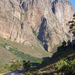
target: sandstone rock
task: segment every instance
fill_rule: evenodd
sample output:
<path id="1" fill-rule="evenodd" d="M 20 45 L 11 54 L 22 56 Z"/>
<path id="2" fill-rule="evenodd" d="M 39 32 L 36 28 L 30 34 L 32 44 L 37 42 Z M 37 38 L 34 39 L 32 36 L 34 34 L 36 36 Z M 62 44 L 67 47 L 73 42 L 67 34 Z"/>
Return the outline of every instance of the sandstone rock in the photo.
<path id="1" fill-rule="evenodd" d="M 36 37 L 40 40 L 43 44 L 45 49 L 50 52 L 51 50 L 52 52 L 53 47 L 58 44 L 60 43 L 60 41 L 66 40 L 67 42 L 68 38 L 66 35 L 67 33 L 70 37 L 70 34 L 68 33 L 69 29 L 66 25 L 67 22 L 72 19 L 73 13 L 74 13 L 74 9 L 70 2 L 67 0 L 61 0 L 63 1 L 57 0 L 54 1 L 50 0 L 0 0 L 0 36 L 4 38 L 8 39 L 12 41 L 14 41 L 18 43 L 24 44 L 30 46 L 33 44 L 35 44 L 39 46 L 41 46 L 37 40 L 36 41 Z M 36 33 L 36 35 L 35 37 L 34 33 Z"/>

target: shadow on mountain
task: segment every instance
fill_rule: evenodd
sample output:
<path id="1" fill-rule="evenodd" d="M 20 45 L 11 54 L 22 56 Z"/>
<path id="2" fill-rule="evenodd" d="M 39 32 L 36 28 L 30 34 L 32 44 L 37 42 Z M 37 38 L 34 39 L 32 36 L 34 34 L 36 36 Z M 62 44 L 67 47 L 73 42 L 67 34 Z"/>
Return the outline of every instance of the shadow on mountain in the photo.
<path id="1" fill-rule="evenodd" d="M 39 33 L 37 37 L 41 42 L 45 41 L 44 38 L 44 36 L 43 36 L 45 33 L 46 28 L 47 24 L 47 21 L 45 17 L 43 17 L 41 18 L 42 22 L 40 26 Z M 48 47 L 46 43 L 44 46 L 44 47 L 46 51 L 48 51 Z"/>
<path id="2" fill-rule="evenodd" d="M 71 54 L 71 51 L 72 53 L 75 48 L 75 44 L 73 43 L 75 43 L 74 39 L 71 43 L 70 40 L 66 41 L 68 42 L 63 41 L 61 47 L 60 45 L 57 49 L 57 52 L 53 54 L 52 58 L 53 57 L 57 57 L 58 56 L 62 58 L 67 56 L 67 55 Z"/>
<path id="3" fill-rule="evenodd" d="M 64 71 L 57 70 L 56 63 L 61 60 L 66 60 L 67 58 L 70 62 L 70 60 L 74 60 L 75 56 L 75 47 L 74 49 L 75 45 L 74 43 L 75 41 L 74 39 L 71 43 L 70 40 L 66 41 L 68 42 L 63 41 L 61 46 L 57 47 L 57 52 L 55 52 L 51 58 L 49 57 L 44 57 L 42 63 L 41 64 L 37 63 L 31 63 L 34 67 L 35 68 L 30 68 L 29 71 L 35 71 L 35 73 L 33 75 L 59 75 L 60 72 L 62 72 L 62 75 L 64 75 L 63 72 Z M 38 74 L 37 73 L 40 71 L 40 73 Z M 69 74 L 71 75 L 75 74 L 73 73 L 74 74 Z M 67 75 L 66 73 L 65 75 Z M 36 68 L 36 66 L 37 66 L 37 67 Z M 61 74 L 60 73 L 60 75 L 61 75 Z"/>
<path id="4" fill-rule="evenodd" d="M 43 63 L 51 58 L 49 57 L 44 57 L 42 63 Z M 31 63 L 33 67 L 34 66 L 39 66 L 41 64 L 39 63 Z"/>
<path id="5" fill-rule="evenodd" d="M 43 41 L 44 30 L 46 29 L 47 22 L 46 18 L 42 17 L 42 23 L 41 23 L 39 31 L 39 35 L 36 37 L 41 41 Z"/>
<path id="6" fill-rule="evenodd" d="M 37 63 L 31 63 L 33 67 L 34 66 L 39 66 L 41 64 Z"/>
<path id="7" fill-rule="evenodd" d="M 55 6 L 53 1 L 52 6 L 52 11 L 55 15 Z"/>

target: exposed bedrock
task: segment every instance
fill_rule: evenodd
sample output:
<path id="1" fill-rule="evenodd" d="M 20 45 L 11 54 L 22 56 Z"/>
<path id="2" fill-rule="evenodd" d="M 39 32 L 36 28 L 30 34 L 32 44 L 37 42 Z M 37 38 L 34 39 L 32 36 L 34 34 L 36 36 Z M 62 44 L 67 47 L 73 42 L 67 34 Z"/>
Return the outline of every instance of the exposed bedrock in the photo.
<path id="1" fill-rule="evenodd" d="M 67 0 L 61 0 L 63 1 L 58 0 L 52 1 L 54 0 L 0 0 L 0 35 L 2 38 L 6 38 L 8 40 L 15 41 L 15 42 L 30 46 L 33 44 L 37 44 L 36 45 L 41 47 L 40 43 L 37 41 L 36 37 L 43 43 L 43 45 L 45 49 L 46 50 L 50 52 L 52 51 L 54 46 L 60 43 L 60 41 L 64 41 L 63 40 L 67 41 L 68 39 L 67 35 L 71 37 L 71 34 L 68 33 L 69 29 L 67 25 L 65 24 L 70 20 L 71 20 L 74 13 L 74 9 L 71 3 Z M 37 36 L 34 35 L 33 31 L 35 31 L 36 35 Z"/>

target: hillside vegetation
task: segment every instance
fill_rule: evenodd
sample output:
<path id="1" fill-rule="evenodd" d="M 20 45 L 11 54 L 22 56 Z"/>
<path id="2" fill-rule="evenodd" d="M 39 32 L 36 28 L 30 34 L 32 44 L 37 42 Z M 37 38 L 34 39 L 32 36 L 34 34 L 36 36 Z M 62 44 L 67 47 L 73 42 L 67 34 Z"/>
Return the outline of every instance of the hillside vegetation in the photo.
<path id="1" fill-rule="evenodd" d="M 44 57 L 49 57 L 53 54 L 47 52 L 39 47 L 35 45 L 31 46 L 28 46 L 24 45 L 9 41 L 0 37 L 0 72 L 4 72 L 9 70 L 6 69 L 6 71 L 4 67 L 6 64 L 10 65 L 13 63 L 11 62 L 22 61 L 20 62 L 21 66 L 23 62 L 22 63 L 23 60 L 30 61 L 32 62 L 30 63 L 35 63 L 33 64 L 38 63 L 39 64 L 43 61 Z"/>

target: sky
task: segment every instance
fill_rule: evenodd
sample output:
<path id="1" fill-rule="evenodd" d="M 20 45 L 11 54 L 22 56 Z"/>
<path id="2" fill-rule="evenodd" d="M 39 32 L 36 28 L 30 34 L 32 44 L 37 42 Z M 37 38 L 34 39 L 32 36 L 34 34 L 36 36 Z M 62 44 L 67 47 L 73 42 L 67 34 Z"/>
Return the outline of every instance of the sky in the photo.
<path id="1" fill-rule="evenodd" d="M 70 1 L 74 8 L 75 10 L 75 0 L 67 0 Z"/>

